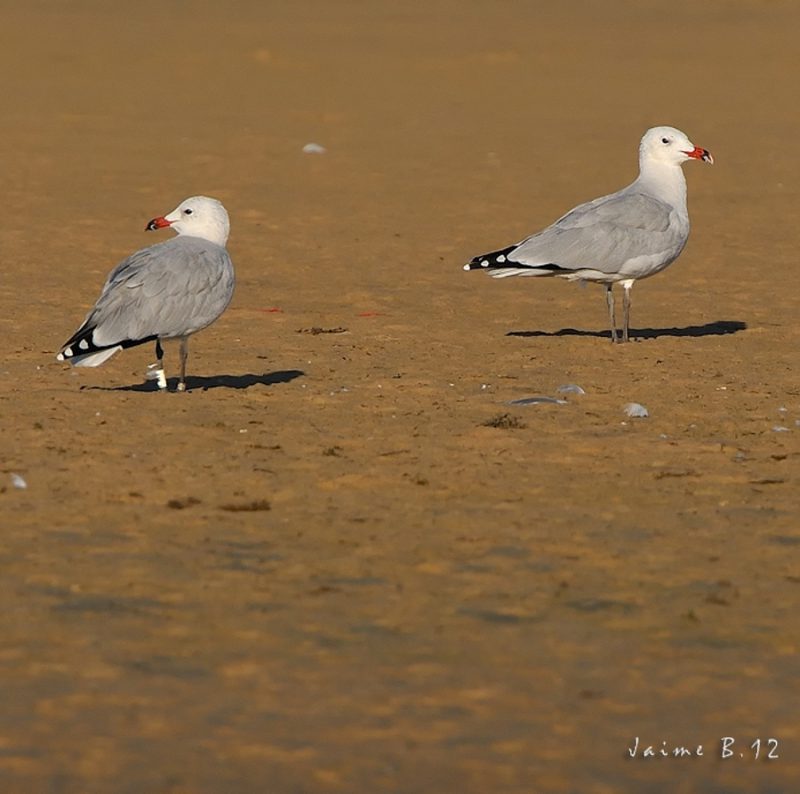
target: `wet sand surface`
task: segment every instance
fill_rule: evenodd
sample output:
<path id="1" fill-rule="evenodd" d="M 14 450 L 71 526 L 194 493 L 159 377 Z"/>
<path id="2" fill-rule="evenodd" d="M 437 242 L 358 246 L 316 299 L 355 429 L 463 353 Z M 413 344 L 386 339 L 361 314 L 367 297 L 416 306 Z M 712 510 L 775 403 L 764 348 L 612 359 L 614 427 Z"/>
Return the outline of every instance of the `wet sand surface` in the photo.
<path id="1" fill-rule="evenodd" d="M 0 409 L 0 637 L 0 788 L 5 794 L 333 792 L 790 792 L 799 787 L 798 661 L 800 414 L 796 269 L 800 245 L 796 85 L 800 10 L 791 2 L 549 3 L 431 1 L 426 3 L 311 2 L 67 3 L 40 1 L 3 8 L 0 139 L 3 182 Z M 635 177 L 638 137 L 653 124 L 677 125 L 716 156 L 717 165 L 686 164 L 693 235 L 677 264 L 633 289 L 634 344 L 611 346 L 602 289 L 555 281 L 495 280 L 459 269 L 473 255 L 519 240 L 583 200 L 617 189 Z M 151 346 L 125 351 L 97 370 L 71 370 L 53 358 L 95 299 L 109 269 L 131 251 L 169 236 L 144 234 L 145 222 L 197 192 L 219 197 L 230 211 L 238 287 L 232 306 L 216 325 L 192 339 L 188 393 L 155 394 L 143 380 Z M 702 758 L 631 760 L 625 754 L 636 736 L 643 745 L 704 747 Z M 556 393 L 563 383 L 586 389 L 563 404 L 508 406 L 510 400 Z M 649 419 L 628 419 L 621 409 L 632 400 L 648 407 Z M 725 736 L 736 737 L 733 757 L 720 758 Z M 301 153 L 308 141 L 328 147 L 323 155 Z M 168 348 L 167 373 L 175 375 L 177 350 Z"/>

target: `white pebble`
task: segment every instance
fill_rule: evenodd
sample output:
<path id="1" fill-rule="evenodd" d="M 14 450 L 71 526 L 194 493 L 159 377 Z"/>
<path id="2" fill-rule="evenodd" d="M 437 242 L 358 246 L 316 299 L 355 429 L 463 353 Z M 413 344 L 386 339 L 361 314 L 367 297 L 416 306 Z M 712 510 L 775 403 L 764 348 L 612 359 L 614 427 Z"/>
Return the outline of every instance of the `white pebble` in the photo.
<path id="1" fill-rule="evenodd" d="M 27 489 L 27 484 L 24 478 L 18 474 L 12 472 L 10 476 L 11 478 L 13 487 L 20 489 Z"/>
<path id="2" fill-rule="evenodd" d="M 582 395 L 586 393 L 583 388 L 576 384 L 563 384 L 557 388 L 557 393 L 569 393 Z"/>
<path id="3" fill-rule="evenodd" d="M 323 154 L 327 152 L 327 149 L 323 146 L 314 142 L 310 142 L 303 146 L 302 151 L 307 154 Z"/>

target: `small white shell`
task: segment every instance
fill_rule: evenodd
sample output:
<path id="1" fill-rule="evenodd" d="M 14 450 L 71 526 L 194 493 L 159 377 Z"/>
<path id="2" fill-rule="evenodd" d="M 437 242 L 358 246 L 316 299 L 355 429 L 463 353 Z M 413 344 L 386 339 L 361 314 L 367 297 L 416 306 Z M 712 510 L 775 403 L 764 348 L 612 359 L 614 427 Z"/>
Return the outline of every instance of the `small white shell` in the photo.
<path id="1" fill-rule="evenodd" d="M 632 402 L 626 404 L 623 409 L 624 413 L 629 417 L 634 418 L 645 418 L 649 417 L 649 413 L 646 407 L 638 403 Z"/>

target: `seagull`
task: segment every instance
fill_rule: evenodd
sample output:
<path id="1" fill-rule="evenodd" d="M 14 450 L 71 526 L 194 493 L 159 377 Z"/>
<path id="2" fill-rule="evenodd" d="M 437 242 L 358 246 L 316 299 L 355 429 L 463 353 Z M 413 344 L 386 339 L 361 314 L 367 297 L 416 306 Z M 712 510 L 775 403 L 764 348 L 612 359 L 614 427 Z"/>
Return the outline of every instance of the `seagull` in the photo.
<path id="1" fill-rule="evenodd" d="M 686 184 L 681 164 L 691 158 L 713 164 L 713 156 L 705 149 L 694 145 L 682 131 L 669 126 L 659 126 L 647 130 L 641 140 L 639 150 L 639 175 L 634 182 L 621 190 L 577 206 L 548 227 L 517 244 L 476 257 L 464 266 L 464 270 L 486 270 L 495 278 L 514 276 L 560 277 L 572 281 L 589 281 L 605 284 L 611 329 L 612 342 L 618 342 L 613 284 L 619 281 L 623 288 L 623 319 L 622 342 L 629 342 L 630 289 L 636 280 L 651 276 L 663 270 L 677 258 L 685 246 L 690 228 L 686 196 Z"/>
<path id="2" fill-rule="evenodd" d="M 225 248 L 230 229 L 228 213 L 218 200 L 203 196 L 185 199 L 172 213 L 148 221 L 145 230 L 150 231 L 169 227 L 178 234 L 176 238 L 139 250 L 117 265 L 108 276 L 99 298 L 76 333 L 65 343 L 56 358 L 76 366 L 94 367 L 103 363 L 119 350 L 154 341 L 157 361 L 149 367 L 148 379 L 157 380 L 159 389 L 166 390 L 167 383 L 164 371 L 162 341 L 175 339 L 180 341 L 180 376 L 177 389 L 185 392 L 185 377 L 189 337 L 214 322 L 224 312 L 232 297 L 235 280 L 231 260 Z"/>

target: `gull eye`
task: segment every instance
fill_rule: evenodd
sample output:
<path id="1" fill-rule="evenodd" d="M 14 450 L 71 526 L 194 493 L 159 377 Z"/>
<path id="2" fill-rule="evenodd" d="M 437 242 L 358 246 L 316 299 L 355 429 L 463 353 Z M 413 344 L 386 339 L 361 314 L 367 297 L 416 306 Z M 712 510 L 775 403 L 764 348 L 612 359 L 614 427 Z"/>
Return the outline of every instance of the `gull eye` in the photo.
<path id="1" fill-rule="evenodd" d="M 661 142 L 666 145 L 667 145 L 670 143 L 670 139 L 665 137 L 661 139 Z"/>
<path id="2" fill-rule="evenodd" d="M 189 215 L 191 215 L 193 212 L 194 211 L 190 208 L 188 208 L 184 210 L 184 214 Z"/>

